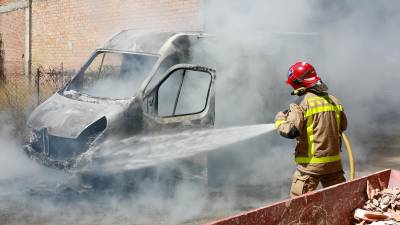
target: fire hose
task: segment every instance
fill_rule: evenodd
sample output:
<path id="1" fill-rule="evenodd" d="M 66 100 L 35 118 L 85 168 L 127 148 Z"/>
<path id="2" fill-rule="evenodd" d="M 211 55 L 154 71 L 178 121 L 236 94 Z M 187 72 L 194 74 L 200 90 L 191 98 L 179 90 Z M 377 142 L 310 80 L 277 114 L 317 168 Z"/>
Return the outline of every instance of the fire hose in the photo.
<path id="1" fill-rule="evenodd" d="M 343 132 L 342 135 L 343 140 L 345 144 L 349 159 L 350 175 L 350 180 L 353 180 L 355 178 L 355 174 L 354 157 L 352 149 L 348 136 Z"/>

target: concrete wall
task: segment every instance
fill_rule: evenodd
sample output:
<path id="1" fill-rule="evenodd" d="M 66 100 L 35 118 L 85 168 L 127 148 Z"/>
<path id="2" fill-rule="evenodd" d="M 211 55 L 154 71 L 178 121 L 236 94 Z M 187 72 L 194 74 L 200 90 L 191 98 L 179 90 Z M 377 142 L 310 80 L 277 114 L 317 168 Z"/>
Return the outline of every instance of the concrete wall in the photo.
<path id="1" fill-rule="evenodd" d="M 32 0 L 32 29 L 31 34 L 32 62 L 32 69 L 41 64 L 46 68 L 50 67 L 57 68 L 63 63 L 65 70 L 77 69 L 88 57 L 94 49 L 100 46 L 113 34 L 123 29 L 154 30 L 202 30 L 202 22 L 200 14 L 201 0 Z M 24 17 L 24 9 L 0 13 L 0 33 L 2 34 L 5 53 L 5 73 L 7 77 L 14 76 L 23 76 L 24 32 L 25 28 Z M 17 1 L 7 0 L 0 0 L 0 8 Z M 16 2 L 24 2 L 20 0 Z"/>

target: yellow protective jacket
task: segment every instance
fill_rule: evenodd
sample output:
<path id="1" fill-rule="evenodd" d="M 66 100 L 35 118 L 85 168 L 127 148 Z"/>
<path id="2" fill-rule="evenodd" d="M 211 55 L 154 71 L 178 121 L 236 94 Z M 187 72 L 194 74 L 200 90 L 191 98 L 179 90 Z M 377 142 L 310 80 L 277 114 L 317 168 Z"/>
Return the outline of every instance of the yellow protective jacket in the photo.
<path id="1" fill-rule="evenodd" d="M 320 175 L 333 173 L 342 171 L 342 166 L 340 157 L 341 139 L 341 134 L 347 127 L 347 119 L 342 106 L 337 98 L 331 95 L 318 95 L 307 91 L 299 105 L 292 103 L 289 110 L 286 114 L 278 113 L 275 119 L 275 126 L 279 134 L 288 138 L 297 138 L 297 144 L 295 154 L 295 160 L 298 165 L 298 170 L 306 173 Z"/>

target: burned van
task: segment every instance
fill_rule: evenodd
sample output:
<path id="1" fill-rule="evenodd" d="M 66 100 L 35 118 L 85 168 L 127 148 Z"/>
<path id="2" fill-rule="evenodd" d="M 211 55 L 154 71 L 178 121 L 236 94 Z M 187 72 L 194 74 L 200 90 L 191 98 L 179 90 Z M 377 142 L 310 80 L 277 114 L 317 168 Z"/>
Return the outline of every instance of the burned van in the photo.
<path id="1" fill-rule="evenodd" d="M 162 32 L 138 33 L 129 29 L 119 33 L 106 42 L 103 48 L 97 49 L 67 85 L 34 110 L 27 122 L 32 134 L 25 147 L 26 153 L 32 158 L 52 168 L 67 169 L 81 168 L 82 157 L 106 149 L 113 154 L 116 149 L 123 147 L 124 140 L 138 137 L 147 133 L 175 131 L 181 129 L 235 126 L 239 125 L 263 123 L 272 121 L 277 110 L 287 106 L 291 101 L 288 88 L 283 85 L 288 65 L 299 59 L 317 62 L 323 55 L 318 35 L 293 33 L 222 34 L 213 36 L 200 32 Z M 271 148 L 271 138 L 260 137 L 260 139 L 223 147 L 217 151 L 188 160 L 182 171 L 207 182 L 208 187 L 244 185 L 263 182 L 249 166 L 256 160 L 265 156 L 265 148 Z M 179 159 L 179 163 L 174 162 L 170 173 L 156 164 L 156 172 L 151 168 L 141 168 L 124 172 L 121 180 L 144 180 L 150 177 L 178 177 L 182 177 L 173 167 L 185 160 Z M 80 178 L 90 180 L 90 184 L 103 185 L 113 183 L 108 181 L 118 177 L 110 173 L 109 166 L 104 166 L 104 172 L 98 176 L 92 176 L 91 172 L 99 173 L 98 167 Z M 97 160 L 101 164 L 115 158 L 111 157 Z M 215 90 L 217 85 L 219 103 L 215 104 Z M 124 168 L 132 168 L 124 162 L 116 161 Z M 128 151 L 136 151 L 138 146 L 131 146 Z M 216 85 L 216 69 L 220 80 Z M 108 182 L 103 181 L 105 172 Z"/>
<path id="2" fill-rule="evenodd" d="M 116 136 L 121 138 L 147 132 L 166 129 L 211 127 L 214 123 L 215 113 L 215 97 L 214 86 L 216 74 L 214 69 L 194 64 L 190 48 L 194 44 L 208 35 L 198 32 L 188 32 L 180 33 L 164 32 L 139 34 L 131 30 L 126 30 L 117 34 L 105 43 L 104 47 L 97 49 L 68 84 L 36 108 L 29 117 L 27 124 L 30 130 L 30 137 L 24 148 L 25 152 L 32 158 L 52 168 L 67 169 L 75 165 L 75 159 L 86 151 L 92 146 L 102 142 L 105 137 Z"/>

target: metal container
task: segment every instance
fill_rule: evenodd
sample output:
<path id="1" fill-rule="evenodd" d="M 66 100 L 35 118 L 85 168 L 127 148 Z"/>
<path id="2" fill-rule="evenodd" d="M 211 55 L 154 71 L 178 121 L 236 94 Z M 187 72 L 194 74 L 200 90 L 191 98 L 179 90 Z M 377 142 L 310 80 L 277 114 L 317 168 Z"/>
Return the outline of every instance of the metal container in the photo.
<path id="1" fill-rule="evenodd" d="M 366 189 L 368 180 L 373 187 L 391 188 L 400 186 L 400 171 L 387 169 L 383 171 L 372 174 L 350 181 L 327 188 L 308 193 L 301 196 L 279 202 L 223 219 L 207 223 L 207 225 L 275 225 L 279 224 L 286 225 L 294 224 L 299 225 L 314 224 L 335 225 L 350 225 L 352 221 L 354 210 L 363 206 L 368 199 Z"/>

